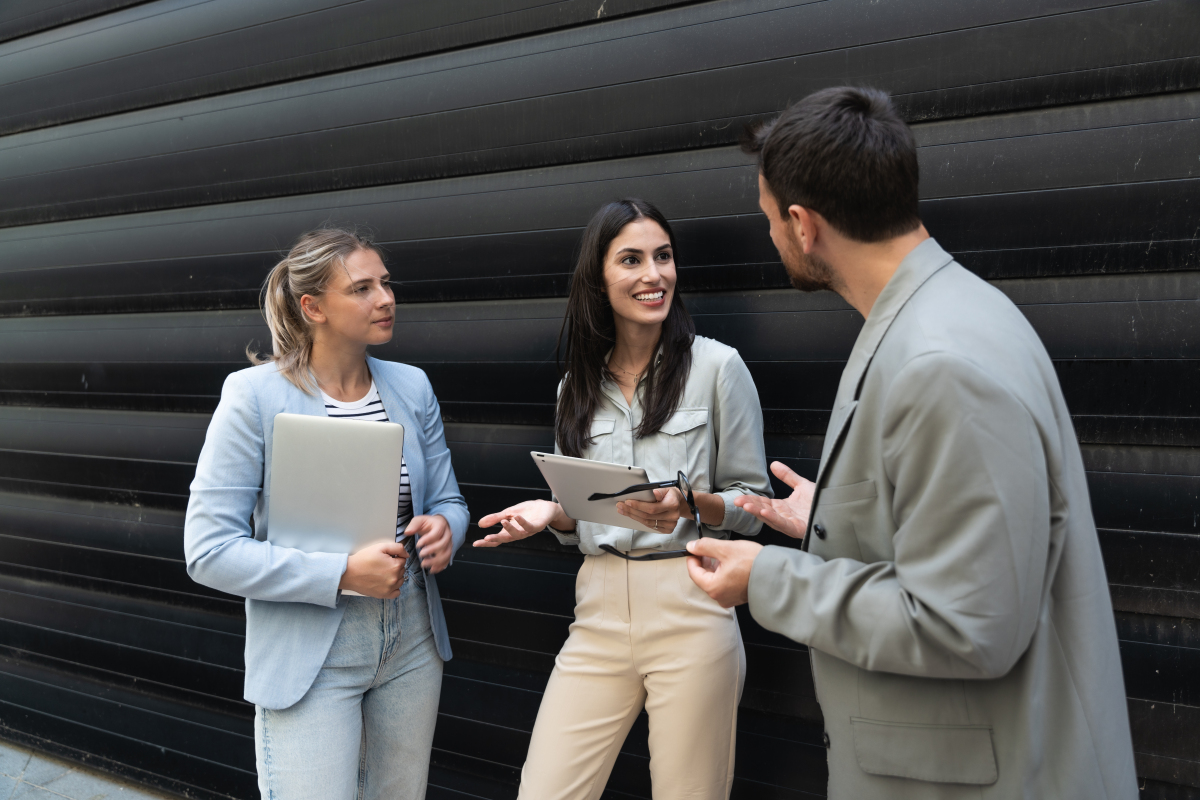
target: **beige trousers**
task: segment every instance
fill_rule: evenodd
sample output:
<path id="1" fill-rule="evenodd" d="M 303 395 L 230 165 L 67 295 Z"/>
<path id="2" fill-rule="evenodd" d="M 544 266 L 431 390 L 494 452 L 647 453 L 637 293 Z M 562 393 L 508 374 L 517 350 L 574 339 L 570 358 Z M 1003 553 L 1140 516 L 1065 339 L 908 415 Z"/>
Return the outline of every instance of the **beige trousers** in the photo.
<path id="1" fill-rule="evenodd" d="M 725 800 L 730 794 L 734 768 L 736 713 L 744 681 L 745 655 L 734 611 L 721 608 L 689 579 L 684 558 L 634 563 L 606 554 L 587 557 L 577 576 L 575 620 L 551 676 L 539 710 L 521 780 L 519 800 L 597 800 L 601 795 L 625 737 L 644 705 L 649 718 L 650 767 L 654 800 Z"/>

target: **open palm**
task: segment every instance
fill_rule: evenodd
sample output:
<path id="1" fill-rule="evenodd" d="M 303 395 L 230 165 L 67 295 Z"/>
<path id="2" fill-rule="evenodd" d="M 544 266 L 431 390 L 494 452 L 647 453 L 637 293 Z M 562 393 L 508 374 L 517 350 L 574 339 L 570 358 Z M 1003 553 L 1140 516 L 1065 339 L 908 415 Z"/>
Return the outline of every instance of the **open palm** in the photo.
<path id="1" fill-rule="evenodd" d="M 490 514 L 479 520 L 478 527 L 482 529 L 491 527 L 499 523 L 503 530 L 485 536 L 473 542 L 473 547 L 494 547 L 523 539 L 538 533 L 555 520 L 556 513 L 560 511 L 560 507 L 555 503 L 541 500 L 532 500 L 523 502 L 496 513 Z"/>
<path id="2" fill-rule="evenodd" d="M 735 505 L 745 510 L 771 527 L 791 537 L 802 539 L 806 533 L 815 488 L 815 484 L 802 477 L 781 462 L 775 461 L 769 466 L 774 475 L 794 490 L 789 497 L 782 499 L 769 499 L 753 495 L 745 495 L 735 499 Z"/>

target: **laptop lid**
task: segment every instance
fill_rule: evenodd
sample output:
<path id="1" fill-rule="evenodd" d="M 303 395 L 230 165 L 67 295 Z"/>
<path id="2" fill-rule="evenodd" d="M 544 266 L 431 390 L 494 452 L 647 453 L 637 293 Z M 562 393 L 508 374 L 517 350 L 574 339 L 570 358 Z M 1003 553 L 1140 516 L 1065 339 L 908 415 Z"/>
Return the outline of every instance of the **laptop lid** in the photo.
<path id="1" fill-rule="evenodd" d="M 395 541 L 397 510 L 403 453 L 404 426 L 389 422 L 351 420 L 280 412 L 275 418 L 268 509 L 268 542 L 309 552 L 352 553 L 378 541 Z"/>

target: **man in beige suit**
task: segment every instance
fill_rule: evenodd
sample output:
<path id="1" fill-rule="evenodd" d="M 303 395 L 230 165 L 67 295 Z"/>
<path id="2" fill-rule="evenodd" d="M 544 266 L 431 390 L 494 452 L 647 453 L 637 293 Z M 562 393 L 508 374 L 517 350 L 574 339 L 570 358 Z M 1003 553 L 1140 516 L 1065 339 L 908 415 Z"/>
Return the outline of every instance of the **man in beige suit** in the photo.
<path id="1" fill-rule="evenodd" d="M 842 375 L 815 484 L 776 463 L 772 471 L 796 490 L 788 500 L 739 499 L 738 504 L 775 528 L 804 541 L 803 550 L 705 538 L 690 544 L 689 568 L 694 581 L 725 607 L 746 602 L 758 623 L 807 645 L 826 726 L 830 798 L 1060 798 L 1132 800 L 1137 789 L 1115 626 L 1080 451 L 1052 363 L 1032 327 L 1004 295 L 960 266 L 928 236 L 917 215 L 917 162 L 913 137 L 881 92 L 845 88 L 820 91 L 788 109 L 747 144 L 760 158 L 760 203 L 791 279 L 799 290 L 832 289 L 867 318 Z"/>

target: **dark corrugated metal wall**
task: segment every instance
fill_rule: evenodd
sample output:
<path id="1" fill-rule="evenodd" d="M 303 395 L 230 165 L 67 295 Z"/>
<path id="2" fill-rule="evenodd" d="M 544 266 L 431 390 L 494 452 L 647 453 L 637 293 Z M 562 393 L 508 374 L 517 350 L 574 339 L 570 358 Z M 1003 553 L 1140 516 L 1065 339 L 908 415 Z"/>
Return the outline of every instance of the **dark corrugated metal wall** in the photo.
<path id="1" fill-rule="evenodd" d="M 603 200 L 634 193 L 660 204 L 679 231 L 682 285 L 701 332 L 736 346 L 756 376 L 766 416 L 768 454 L 812 476 L 839 373 L 862 321 L 837 297 L 789 291 L 756 206 L 755 170 L 733 145 L 743 124 L 827 84 L 858 83 L 888 88 L 918 133 L 926 225 L 965 264 L 1005 291 L 1030 318 L 1054 358 L 1083 445 L 1118 621 L 1140 775 L 1146 798 L 1200 798 L 1200 90 L 1200 6 L 1187 0 L 926 2 L 752 0 L 683 5 L 662 0 L 478 0 L 473 2 L 80 0 L 0 7 L 0 544 L 0 734 L 198 797 L 254 797 L 251 712 L 241 699 L 242 604 L 189 581 L 181 559 L 182 512 L 198 451 L 224 375 L 245 365 L 243 347 L 268 335 L 253 304 L 263 275 L 296 233 L 327 220 L 370 224 L 388 249 L 401 305 L 394 341 L 378 354 L 424 367 L 441 399 L 456 469 L 474 516 L 544 491 L 527 450 L 551 445 L 553 354 L 573 248 L 588 216 Z M 457 658 L 447 665 L 430 798 L 512 797 L 542 688 L 570 620 L 578 554 L 540 537 L 496 551 L 464 550 L 441 581 Z M 804 648 L 760 629 L 741 613 L 750 670 L 740 720 L 736 798 L 794 798 L 824 794 L 824 748 Z M 644 719 L 631 735 L 609 785 L 611 797 L 650 797 Z"/>

